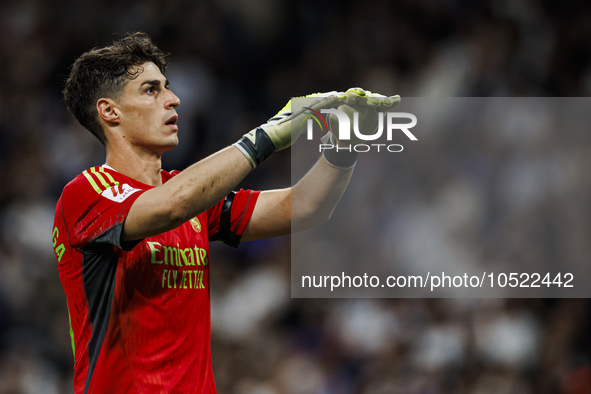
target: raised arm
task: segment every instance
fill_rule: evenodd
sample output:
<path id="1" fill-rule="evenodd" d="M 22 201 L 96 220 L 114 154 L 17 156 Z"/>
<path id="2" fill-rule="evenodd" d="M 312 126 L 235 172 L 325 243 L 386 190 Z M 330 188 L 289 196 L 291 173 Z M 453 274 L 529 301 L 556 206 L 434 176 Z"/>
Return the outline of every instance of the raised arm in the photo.
<path id="1" fill-rule="evenodd" d="M 164 184 L 144 192 L 133 204 L 124 223 L 122 238 L 125 241 L 131 241 L 162 233 L 177 227 L 183 223 L 211 207 L 224 198 L 248 173 L 271 155 L 274 151 L 288 148 L 305 130 L 304 122 L 300 121 L 305 117 L 304 109 L 291 112 L 291 99 L 287 106 L 267 123 L 250 131 L 232 146 L 224 149 L 191 166 Z M 310 107 L 316 110 L 335 107 L 348 99 L 343 93 L 331 92 L 332 93 L 312 95 Z"/>
<path id="2" fill-rule="evenodd" d="M 332 143 L 348 150 L 326 150 L 312 168 L 296 185 L 291 188 L 262 192 L 257 201 L 251 218 L 242 237 L 242 241 L 254 240 L 289 234 L 316 226 L 329 220 L 348 184 L 356 164 L 357 154 L 350 146 L 363 141 L 355 139 L 353 131 L 349 130 L 352 139 L 338 141 L 337 137 L 331 135 Z M 350 125 L 353 125 L 353 114 L 357 111 L 360 131 L 366 134 L 373 134 L 378 126 L 378 113 L 390 109 L 401 100 L 398 96 L 387 97 L 358 89 L 350 89 L 347 93 L 354 92 L 356 96 L 338 108 L 350 118 Z M 338 136 L 340 130 L 335 118 L 331 115 L 331 130 Z"/>
<path id="3" fill-rule="evenodd" d="M 133 204 L 124 223 L 122 239 L 128 241 L 139 239 L 159 234 L 173 229 L 214 205 L 225 197 L 252 169 L 248 160 L 238 149 L 232 146 L 224 149 L 192 165 L 162 185 L 144 192 Z"/>
<path id="4" fill-rule="evenodd" d="M 314 227 L 327 221 L 331 216 L 346 188 L 354 169 L 341 170 L 330 165 L 322 156 L 312 168 L 296 185 L 291 188 L 261 192 L 250 220 L 242 237 L 242 241 L 255 240 L 288 234 Z"/>

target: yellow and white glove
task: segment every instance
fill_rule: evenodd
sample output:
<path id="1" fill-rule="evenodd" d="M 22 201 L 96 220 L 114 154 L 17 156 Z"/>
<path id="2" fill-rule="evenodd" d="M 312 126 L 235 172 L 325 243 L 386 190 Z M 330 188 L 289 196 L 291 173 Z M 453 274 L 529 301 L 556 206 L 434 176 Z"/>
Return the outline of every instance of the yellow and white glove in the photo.
<path id="1" fill-rule="evenodd" d="M 401 101 L 400 96 L 396 95 L 390 97 L 366 91 L 361 88 L 353 88 L 344 93 L 350 98 L 343 104 L 337 108 L 348 117 L 349 130 L 339 130 L 340 123 L 346 124 L 347 122 L 339 122 L 336 111 L 329 114 L 329 125 L 331 131 L 338 141 L 339 147 L 346 147 L 367 141 L 367 139 L 363 139 L 364 135 L 373 135 L 379 127 L 379 113 L 383 113 L 389 110 L 395 106 Z M 357 130 L 353 129 L 355 125 L 359 126 Z"/>
<path id="2" fill-rule="evenodd" d="M 328 140 L 337 149 L 324 149 L 324 155 L 329 164 L 335 167 L 343 169 L 349 169 L 355 166 L 358 154 L 354 151 L 353 146 L 368 141 L 362 136 L 372 136 L 379 127 L 379 114 L 387 111 L 397 105 L 401 101 L 400 96 L 386 96 L 370 92 L 360 88 L 352 88 L 344 92 L 348 99 L 337 108 L 340 112 L 328 110 L 321 111 L 329 114 L 328 119 L 331 133 L 322 140 L 327 144 Z M 349 126 L 347 130 L 340 130 L 340 124 Z M 339 116 L 345 118 L 339 120 Z"/>
<path id="3" fill-rule="evenodd" d="M 252 130 L 243 136 L 240 140 L 233 144 L 242 152 L 249 161 L 253 168 L 260 164 L 276 151 L 283 150 L 290 146 L 296 141 L 298 137 L 306 131 L 306 126 L 304 121 L 306 108 L 297 109 L 296 112 L 292 112 L 292 100 L 290 100 L 285 107 L 280 110 L 278 114 L 268 120 L 268 122 Z M 309 100 L 311 108 L 315 110 L 338 107 L 342 103 L 347 102 L 343 92 L 330 92 L 328 93 L 318 93 L 306 96 Z"/>
<path id="4" fill-rule="evenodd" d="M 307 120 L 309 116 L 309 110 L 318 111 L 324 109 L 335 108 L 345 104 L 354 106 L 367 107 L 375 106 L 375 99 L 361 89 L 350 89 L 346 92 L 340 92 L 334 91 L 326 93 L 317 93 L 292 99 L 273 117 L 266 123 L 250 131 L 234 144 L 246 157 L 254 168 L 265 160 L 273 153 L 291 146 L 301 135 L 307 131 Z M 292 109 L 292 101 L 298 100 L 298 105 L 304 103 L 307 105 Z"/>

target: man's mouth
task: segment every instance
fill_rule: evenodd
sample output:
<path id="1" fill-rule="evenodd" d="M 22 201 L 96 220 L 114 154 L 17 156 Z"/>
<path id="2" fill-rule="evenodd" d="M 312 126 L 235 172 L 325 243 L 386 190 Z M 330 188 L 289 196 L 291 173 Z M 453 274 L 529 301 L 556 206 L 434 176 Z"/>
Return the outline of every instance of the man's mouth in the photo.
<path id="1" fill-rule="evenodd" d="M 177 124 L 178 116 L 179 115 L 175 114 L 165 122 L 165 125 L 169 126 L 175 130 L 178 130 L 178 128 Z"/>

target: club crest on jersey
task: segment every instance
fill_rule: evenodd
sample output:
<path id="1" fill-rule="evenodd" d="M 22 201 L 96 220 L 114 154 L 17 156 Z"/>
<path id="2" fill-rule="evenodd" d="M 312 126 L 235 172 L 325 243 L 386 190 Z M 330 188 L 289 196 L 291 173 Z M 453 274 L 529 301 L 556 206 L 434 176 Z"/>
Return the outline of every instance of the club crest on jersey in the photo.
<path id="1" fill-rule="evenodd" d="M 119 184 L 103 191 L 101 194 L 104 197 L 112 201 L 120 203 L 124 201 L 130 196 L 136 192 L 141 190 L 134 188 L 127 184 Z"/>
<path id="2" fill-rule="evenodd" d="M 190 220 L 190 222 L 192 227 L 197 233 L 201 232 L 201 225 L 197 217 L 196 217 Z"/>

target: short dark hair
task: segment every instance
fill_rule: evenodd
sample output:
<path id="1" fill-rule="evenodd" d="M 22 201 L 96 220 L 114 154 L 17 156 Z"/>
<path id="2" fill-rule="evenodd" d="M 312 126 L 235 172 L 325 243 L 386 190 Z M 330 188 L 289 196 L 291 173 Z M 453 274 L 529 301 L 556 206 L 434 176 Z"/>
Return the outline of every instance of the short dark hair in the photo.
<path id="1" fill-rule="evenodd" d="M 64 101 L 69 112 L 73 114 L 80 124 L 90 131 L 105 145 L 106 139 L 104 131 L 101 127 L 96 109 L 96 102 L 101 98 L 116 98 L 128 81 L 136 78 L 142 70 L 136 67 L 140 66 L 147 62 L 153 62 L 164 75 L 168 61 L 168 54 L 163 53 L 152 41 L 146 33 L 136 32 L 114 42 L 108 46 L 100 48 L 95 48 L 81 55 L 74 63 L 64 88 L 63 93 Z"/>

